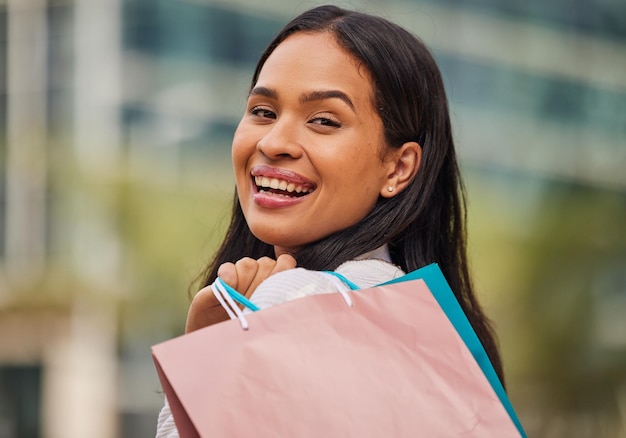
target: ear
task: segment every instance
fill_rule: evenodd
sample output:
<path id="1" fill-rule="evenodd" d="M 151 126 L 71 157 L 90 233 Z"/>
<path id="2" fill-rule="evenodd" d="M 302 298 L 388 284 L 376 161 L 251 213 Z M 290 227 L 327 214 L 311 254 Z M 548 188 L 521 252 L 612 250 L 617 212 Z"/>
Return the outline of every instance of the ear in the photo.
<path id="1" fill-rule="evenodd" d="M 381 189 L 380 193 L 382 197 L 390 198 L 396 195 L 406 188 L 416 175 L 420 166 L 422 154 L 422 147 L 416 142 L 408 142 L 403 144 L 400 148 L 390 150 L 386 159 L 389 170 L 385 184 Z"/>

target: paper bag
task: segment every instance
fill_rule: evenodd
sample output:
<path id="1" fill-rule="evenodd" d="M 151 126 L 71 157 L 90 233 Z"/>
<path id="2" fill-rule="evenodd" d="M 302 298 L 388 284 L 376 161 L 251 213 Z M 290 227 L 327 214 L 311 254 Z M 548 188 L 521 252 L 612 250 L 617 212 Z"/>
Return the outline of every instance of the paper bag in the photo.
<path id="1" fill-rule="evenodd" d="M 493 388 L 523 438 L 527 436 L 493 367 L 483 346 L 458 302 L 453 292 L 437 264 L 431 264 L 383 284 L 392 284 L 400 282 L 421 279 L 425 281 L 429 289 L 448 318 L 467 346 Z"/>
<path id="2" fill-rule="evenodd" d="M 243 332 L 238 321 L 227 321 L 153 346 L 154 360 L 181 437 L 245 436 L 308 437 L 330 436 L 355 437 L 438 437 L 445 436 L 518 437 L 524 433 L 503 402 L 424 280 L 409 280 L 351 293 L 354 306 L 350 308 L 338 294 L 317 295 L 293 301 L 246 316 L 251 329 Z"/>

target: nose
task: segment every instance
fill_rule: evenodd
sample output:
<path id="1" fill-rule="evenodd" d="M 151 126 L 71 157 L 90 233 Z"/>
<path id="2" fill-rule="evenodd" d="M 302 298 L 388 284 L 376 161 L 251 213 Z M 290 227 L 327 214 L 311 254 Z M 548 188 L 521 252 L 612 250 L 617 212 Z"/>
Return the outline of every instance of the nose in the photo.
<path id="1" fill-rule="evenodd" d="M 269 125 L 267 130 L 257 143 L 257 148 L 262 154 L 271 159 L 290 158 L 299 158 L 302 154 L 301 144 L 298 140 L 298 134 L 296 124 L 285 119 L 278 119 L 273 124 Z"/>

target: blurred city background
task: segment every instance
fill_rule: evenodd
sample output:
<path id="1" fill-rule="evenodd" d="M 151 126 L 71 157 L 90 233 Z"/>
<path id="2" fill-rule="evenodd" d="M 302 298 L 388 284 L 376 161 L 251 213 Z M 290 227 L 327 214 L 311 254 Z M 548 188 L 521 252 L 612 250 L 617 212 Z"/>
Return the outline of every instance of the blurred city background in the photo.
<path id="1" fill-rule="evenodd" d="M 274 33 L 294 15 L 321 2 L 276 0 L 0 0 L 0 438 L 129 438 L 153 436 L 162 397 L 149 346 L 182 333 L 193 280 L 209 258 L 226 225 L 233 188 L 229 151 L 232 134 L 242 113 L 254 63 Z M 469 200 L 470 252 L 477 291 L 499 333 L 510 397 L 530 437 L 626 437 L 626 3 L 622 0 L 398 0 L 356 1 L 335 3 L 383 15 L 409 28 L 431 47 L 444 73 Z"/>

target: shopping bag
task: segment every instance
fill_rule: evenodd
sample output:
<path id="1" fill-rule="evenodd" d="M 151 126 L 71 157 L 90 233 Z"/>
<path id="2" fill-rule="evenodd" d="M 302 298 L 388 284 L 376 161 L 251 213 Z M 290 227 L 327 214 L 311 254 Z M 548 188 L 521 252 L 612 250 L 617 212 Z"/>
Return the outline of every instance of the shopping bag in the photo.
<path id="1" fill-rule="evenodd" d="M 410 279 L 350 293 L 354 305 L 349 308 L 339 294 L 316 295 L 288 302 L 247 316 L 250 329 L 243 331 L 237 319 L 218 324 L 153 346 L 153 358 L 181 437 L 238 436 L 316 437 L 320 436 L 365 437 L 435 437 L 448 436 L 519 437 L 521 433 L 490 381 L 424 279 Z"/>
<path id="2" fill-rule="evenodd" d="M 437 264 L 430 264 L 408 274 L 385 283 L 389 284 L 420 279 L 425 281 L 429 289 L 448 318 L 470 351 L 483 372 L 523 438 L 526 438 L 526 434 L 521 423 L 491 362 L 483 346 L 458 302 L 453 292 Z"/>

